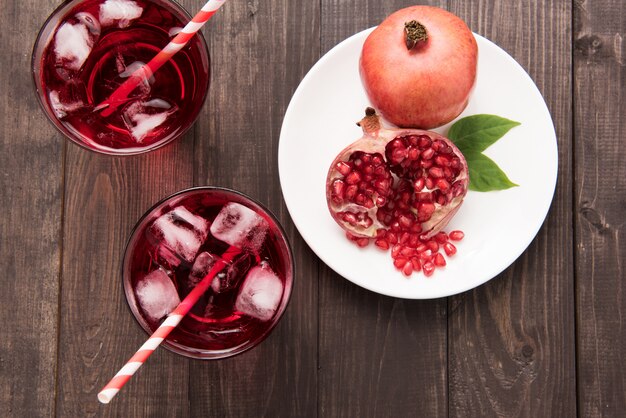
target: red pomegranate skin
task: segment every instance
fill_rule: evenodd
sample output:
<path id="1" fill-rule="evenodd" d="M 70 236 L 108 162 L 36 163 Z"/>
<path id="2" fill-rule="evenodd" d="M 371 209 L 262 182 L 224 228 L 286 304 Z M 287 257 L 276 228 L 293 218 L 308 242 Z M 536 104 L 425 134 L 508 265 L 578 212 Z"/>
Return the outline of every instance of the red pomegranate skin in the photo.
<path id="1" fill-rule="evenodd" d="M 471 31 L 459 17 L 443 9 L 429 6 L 413 6 L 397 11 L 389 16 L 369 35 L 364 44 L 360 59 L 360 74 L 365 89 L 372 104 L 386 120 L 400 127 L 430 129 L 446 124 L 458 116 L 466 106 L 476 78 L 478 50 L 476 41 Z M 421 23 L 427 31 L 428 39 L 419 43 L 409 51 L 406 45 L 404 24 L 413 20 Z"/>

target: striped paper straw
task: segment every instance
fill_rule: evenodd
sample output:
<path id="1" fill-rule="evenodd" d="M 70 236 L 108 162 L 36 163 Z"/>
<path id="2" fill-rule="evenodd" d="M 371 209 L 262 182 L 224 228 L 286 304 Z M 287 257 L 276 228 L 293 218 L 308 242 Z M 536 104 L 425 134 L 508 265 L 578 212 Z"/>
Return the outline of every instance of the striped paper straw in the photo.
<path id="1" fill-rule="evenodd" d="M 161 343 L 180 322 L 210 286 L 214 276 L 218 273 L 242 251 L 238 248 L 231 245 L 202 280 L 167 317 L 163 323 L 158 327 L 150 337 L 126 363 L 120 370 L 98 394 L 98 399 L 101 403 L 108 404 L 119 391 L 145 362 Z"/>
<path id="2" fill-rule="evenodd" d="M 174 55 L 183 48 L 196 33 L 216 12 L 227 0 L 209 0 L 202 8 L 171 42 L 164 47 L 160 52 L 145 65 L 139 68 L 135 71 L 112 93 L 110 97 L 95 107 L 93 111 L 98 111 L 102 110 L 101 115 L 106 117 L 112 114 L 117 108 L 121 104 L 126 101 L 129 94 L 142 82 L 149 79 L 154 73 Z"/>

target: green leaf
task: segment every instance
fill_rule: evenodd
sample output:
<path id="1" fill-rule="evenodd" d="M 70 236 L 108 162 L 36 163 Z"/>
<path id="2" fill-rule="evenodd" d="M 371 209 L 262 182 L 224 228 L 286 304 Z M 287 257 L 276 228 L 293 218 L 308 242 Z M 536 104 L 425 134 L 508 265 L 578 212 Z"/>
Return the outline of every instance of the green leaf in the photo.
<path id="1" fill-rule="evenodd" d="M 494 115 L 486 114 L 479 114 L 462 118 L 453 124 L 448 132 L 448 136 L 463 153 L 470 152 L 482 152 L 505 134 L 512 128 L 521 123 Z"/>
<path id="2" fill-rule="evenodd" d="M 495 162 L 485 155 L 479 152 L 469 152 L 464 154 L 468 164 L 470 181 L 469 186 L 469 190 L 484 192 L 498 190 L 503 190 L 518 186 L 510 180 L 507 176 L 498 166 Z"/>

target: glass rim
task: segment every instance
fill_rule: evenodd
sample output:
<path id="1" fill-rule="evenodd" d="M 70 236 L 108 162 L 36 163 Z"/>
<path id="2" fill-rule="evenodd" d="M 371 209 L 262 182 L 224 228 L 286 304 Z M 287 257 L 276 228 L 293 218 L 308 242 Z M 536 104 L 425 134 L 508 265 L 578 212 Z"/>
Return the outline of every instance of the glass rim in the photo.
<path id="1" fill-rule="evenodd" d="M 261 344 L 271 333 L 277 325 L 289 306 L 296 273 L 296 267 L 291 245 L 285 230 L 274 213 L 257 200 L 242 192 L 230 188 L 219 186 L 195 186 L 178 191 L 159 200 L 143 213 L 141 217 L 137 220 L 130 233 L 124 247 L 121 265 L 121 282 L 126 301 L 126 305 L 138 325 L 148 336 L 155 332 L 141 322 L 139 318 L 140 314 L 133 311 L 130 296 L 133 292 L 130 278 L 126 278 L 126 265 L 130 247 L 137 233 L 141 228 L 146 218 L 162 205 L 177 197 L 196 192 L 215 192 L 237 196 L 258 206 L 271 220 L 277 228 L 279 237 L 284 243 L 287 254 L 288 267 L 287 274 L 285 290 L 278 309 L 269 326 L 257 338 L 235 347 L 233 351 L 225 350 L 204 350 L 192 348 L 166 339 L 160 345 L 172 352 L 192 359 L 205 360 L 219 360 L 233 357 L 243 353 Z"/>
<path id="2" fill-rule="evenodd" d="M 52 114 L 38 85 L 41 71 L 35 71 L 37 64 L 36 60 L 37 50 L 44 32 L 61 11 L 67 7 L 72 3 L 79 3 L 88 0 L 65 0 L 54 9 L 46 19 L 39 30 L 34 42 L 31 54 L 30 70 L 32 77 L 32 84 L 34 92 L 40 107 L 47 118 L 62 136 L 76 145 L 93 153 L 118 157 L 122 157 L 139 155 L 154 151 L 172 143 L 187 133 L 196 122 L 207 99 L 210 86 L 209 80 L 196 114 L 189 124 L 166 141 L 160 141 L 145 148 L 135 147 L 130 151 L 116 150 L 112 148 L 102 149 L 93 148 L 83 142 L 70 132 L 61 127 L 58 119 Z M 144 0 L 153 3 L 162 2 L 171 4 L 188 20 L 180 22 L 186 24 L 193 18 L 183 5 L 176 0 Z M 201 49 L 206 52 L 207 63 L 209 68 L 211 60 L 207 42 L 201 30 L 198 30 L 194 36 L 198 36 L 202 46 Z M 210 71 L 207 77 L 210 79 Z"/>

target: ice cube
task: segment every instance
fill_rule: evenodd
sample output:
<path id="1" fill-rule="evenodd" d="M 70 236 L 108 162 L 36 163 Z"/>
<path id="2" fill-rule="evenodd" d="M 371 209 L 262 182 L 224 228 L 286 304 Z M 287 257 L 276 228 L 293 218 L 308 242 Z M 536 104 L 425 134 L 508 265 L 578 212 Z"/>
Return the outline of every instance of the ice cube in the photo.
<path id="1" fill-rule="evenodd" d="M 268 321 L 273 317 L 281 301 L 283 292 L 283 285 L 280 279 L 266 263 L 261 265 L 253 267 L 248 273 L 240 290 L 235 303 L 235 307 L 238 311 L 263 321 Z"/>
<path id="2" fill-rule="evenodd" d="M 218 214 L 211 226 L 210 230 L 212 235 L 218 239 L 232 246 L 240 248 L 249 248 L 255 250 L 259 249 L 263 242 L 267 233 L 269 227 L 265 219 L 249 208 L 237 203 L 232 202 L 225 205 Z"/>
<path id="3" fill-rule="evenodd" d="M 157 321 L 167 315 L 177 307 L 180 303 L 180 299 L 174 283 L 163 269 L 160 268 L 151 272 L 138 282 L 135 291 L 139 304 L 147 316 L 151 319 Z"/>
<path id="4" fill-rule="evenodd" d="M 128 0 L 107 0 L 100 5 L 100 21 L 103 26 L 114 24 L 121 28 L 127 27 L 130 23 L 130 21 L 141 16 L 143 8 L 134 1 Z"/>
<path id="5" fill-rule="evenodd" d="M 92 35 L 99 36 L 101 32 L 101 27 L 99 22 L 94 16 L 89 13 L 85 12 L 80 12 L 75 15 L 75 17 L 80 23 L 84 24 L 89 31 Z"/>
<path id="6" fill-rule="evenodd" d="M 122 111 L 122 117 L 128 129 L 135 140 L 140 144 L 146 136 L 165 122 L 169 116 L 177 110 L 177 106 L 173 106 L 164 100 L 160 99 L 153 99 L 148 101 L 135 101 L 126 106 Z"/>
<path id="7" fill-rule="evenodd" d="M 245 276 L 252 265 L 255 258 L 249 253 L 244 252 L 235 257 L 227 267 L 215 276 L 211 286 L 214 292 L 219 293 L 223 293 L 235 288 Z"/>
<path id="8" fill-rule="evenodd" d="M 76 71 L 81 68 L 91 52 L 94 42 L 94 38 L 85 24 L 81 23 L 73 24 L 65 21 L 59 28 L 55 36 L 54 50 L 56 55 L 57 66 Z"/>
<path id="9" fill-rule="evenodd" d="M 57 118 L 62 119 L 67 116 L 68 113 L 72 113 L 84 107 L 84 103 L 80 101 L 77 101 L 66 103 L 63 102 L 58 91 L 51 91 L 49 94 L 49 98 L 51 107 Z"/>
<path id="10" fill-rule="evenodd" d="M 148 229 L 148 236 L 155 244 L 159 246 L 159 254 L 167 260 L 171 266 L 177 266 L 182 259 L 192 264 L 200 247 L 208 235 L 208 222 L 201 217 L 193 214 L 183 206 L 179 206 L 173 210 L 157 218 Z"/>
<path id="11" fill-rule="evenodd" d="M 219 256 L 206 252 L 202 252 L 197 256 L 190 273 L 188 282 L 189 282 L 190 289 L 196 286 L 208 273 L 212 269 L 215 264 L 220 258 Z"/>

